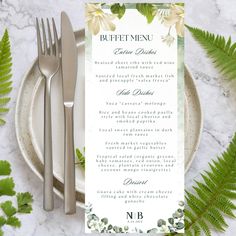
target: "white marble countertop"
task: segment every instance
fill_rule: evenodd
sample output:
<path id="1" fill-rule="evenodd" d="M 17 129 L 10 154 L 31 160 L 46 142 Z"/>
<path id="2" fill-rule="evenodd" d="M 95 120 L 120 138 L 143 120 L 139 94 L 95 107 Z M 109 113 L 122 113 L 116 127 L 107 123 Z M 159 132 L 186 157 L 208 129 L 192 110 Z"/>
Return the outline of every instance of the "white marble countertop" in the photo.
<path id="1" fill-rule="evenodd" d="M 23 75 L 30 65 L 36 56 L 36 37 L 34 25 L 35 17 L 55 17 L 57 25 L 59 24 L 60 12 L 63 10 L 67 12 L 71 19 L 74 29 L 80 29 L 84 27 L 84 7 L 83 0 L 2 0 L 0 4 L 0 34 L 1 36 L 5 28 L 8 28 L 12 44 L 13 62 L 13 75 L 14 87 L 10 104 L 11 111 L 6 116 L 7 124 L 1 128 L 0 137 L 0 147 L 1 159 L 6 159 L 11 162 L 17 191 L 29 191 L 34 195 L 33 213 L 29 215 L 21 215 L 22 226 L 20 229 L 14 230 L 7 228 L 6 236 L 40 236 L 44 235 L 51 236 L 69 236 L 84 235 L 84 211 L 77 208 L 77 214 L 73 216 L 65 216 L 63 212 L 63 203 L 57 196 L 55 203 L 55 211 L 48 213 L 42 210 L 42 183 L 33 173 L 24 161 L 17 144 L 15 133 L 14 120 L 15 107 L 18 90 Z M 190 169 L 186 175 L 186 188 L 190 187 L 195 179 L 199 178 L 200 171 L 207 168 L 208 161 L 220 154 L 227 146 L 233 135 L 236 130 L 236 81 L 228 81 L 216 71 L 202 49 L 187 32 L 186 35 L 186 53 L 185 61 L 193 74 L 196 85 L 199 93 L 204 114 L 204 126 L 200 146 Z M 226 36 L 232 35 L 232 39 L 236 42 L 236 4 L 235 0 L 200 0 L 194 1 L 186 0 L 186 23 L 192 26 L 199 27 Z M 236 235 L 236 220 L 226 219 L 229 227 L 225 233 L 220 234 L 214 233 L 214 235 L 224 235 L 229 236 Z"/>

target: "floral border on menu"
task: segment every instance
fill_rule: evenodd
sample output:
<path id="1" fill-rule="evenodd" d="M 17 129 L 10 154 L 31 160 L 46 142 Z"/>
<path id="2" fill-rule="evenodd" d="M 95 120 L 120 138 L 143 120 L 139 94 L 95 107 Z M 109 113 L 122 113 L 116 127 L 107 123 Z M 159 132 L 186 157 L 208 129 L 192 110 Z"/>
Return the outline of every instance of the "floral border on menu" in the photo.
<path id="1" fill-rule="evenodd" d="M 91 232 L 92 233 L 181 233 L 184 228 L 184 203 L 185 202 L 181 201 L 178 204 L 178 209 L 173 213 L 171 217 L 165 220 L 161 219 L 157 220 L 157 224 L 153 228 L 146 231 L 137 228 L 131 229 L 130 230 L 128 226 L 120 226 L 114 225 L 109 222 L 108 218 L 104 217 L 105 218 L 101 218 L 94 213 L 93 210 L 92 204 L 90 204 L 86 205 L 86 209 L 85 211 L 87 218 L 86 222 L 86 226 Z"/>
<path id="2" fill-rule="evenodd" d="M 167 34 L 162 36 L 162 41 L 168 45 L 168 47 L 172 45 L 175 39 L 171 33 L 174 28 L 179 38 L 184 38 L 184 3 L 173 3 L 169 4 L 159 3 L 144 3 L 130 4 L 132 3 L 122 4 L 118 3 L 114 4 L 90 3 L 86 3 L 86 10 L 85 14 L 87 27 L 89 32 L 94 35 L 97 35 L 101 30 L 108 31 L 116 31 L 116 26 L 114 22 L 115 19 L 121 19 L 124 15 L 127 8 L 131 9 L 135 9 L 144 16 L 146 17 L 148 24 L 152 23 L 155 18 L 157 18 L 159 22 L 167 27 Z M 110 13 L 104 11 L 104 9 L 110 9 Z"/>
<path id="3" fill-rule="evenodd" d="M 179 116 L 178 118 L 179 140 L 182 140 L 184 135 L 184 122 L 182 118 L 183 116 L 184 98 L 183 94 L 184 86 L 184 64 L 183 60 L 184 48 L 184 4 L 180 3 L 171 4 L 155 3 L 149 4 L 151 3 L 134 4 L 130 3 L 126 4 L 112 4 L 90 3 L 86 3 L 86 35 L 85 39 L 86 45 L 86 57 L 89 62 L 93 59 L 91 58 L 92 46 L 92 35 L 96 35 L 101 31 L 116 31 L 115 19 L 121 19 L 125 13 L 125 9 L 135 9 L 144 16 L 147 18 L 147 24 L 151 24 L 154 19 L 157 18 L 159 23 L 167 27 L 167 34 L 162 37 L 162 41 L 171 47 L 175 39 L 172 35 L 173 30 L 176 30 L 178 50 L 178 105 L 179 109 L 178 112 Z M 119 226 L 109 222 L 107 217 L 101 217 L 96 214 L 91 203 L 87 203 L 85 212 L 86 214 L 85 218 L 86 228 L 92 233 L 183 233 L 184 227 L 184 201 L 179 201 L 177 209 L 168 219 L 158 219 L 152 229 L 145 230 L 136 228 L 131 229 L 127 226 Z M 86 70 L 88 76 L 91 72 L 91 64 L 87 63 Z M 178 153 L 180 157 L 184 155 L 183 150 L 179 148 Z M 110 8 L 110 12 L 104 10 Z"/>

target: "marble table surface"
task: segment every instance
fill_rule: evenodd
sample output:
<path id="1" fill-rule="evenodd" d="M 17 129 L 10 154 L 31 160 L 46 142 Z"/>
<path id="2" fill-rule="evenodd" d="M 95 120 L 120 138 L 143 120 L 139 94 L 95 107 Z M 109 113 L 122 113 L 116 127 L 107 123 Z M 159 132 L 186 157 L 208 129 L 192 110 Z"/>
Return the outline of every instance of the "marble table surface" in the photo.
<path id="1" fill-rule="evenodd" d="M 33 173 L 24 161 L 17 144 L 15 133 L 14 118 L 16 100 L 20 83 L 23 75 L 30 65 L 36 56 L 36 51 L 35 17 L 54 17 L 59 29 L 60 12 L 63 10 L 67 12 L 71 19 L 74 29 L 80 29 L 84 27 L 84 2 L 79 0 L 0 0 L 0 34 L 2 34 L 5 28 L 8 28 L 11 40 L 13 57 L 13 86 L 12 99 L 9 105 L 11 109 L 6 116 L 7 124 L 1 128 L 0 137 L 0 159 L 6 159 L 11 162 L 17 191 L 29 191 L 34 195 L 33 212 L 31 215 L 21 215 L 22 226 L 20 229 L 14 230 L 8 227 L 5 236 L 40 236 L 44 235 L 51 236 L 69 236 L 84 235 L 84 211 L 77 208 L 77 214 L 73 216 L 65 216 L 63 212 L 63 202 L 57 196 L 55 203 L 55 211 L 48 213 L 42 210 L 42 183 Z M 203 50 L 193 39 L 190 34 L 186 32 L 186 46 L 185 61 L 192 73 L 199 93 L 204 114 L 204 125 L 200 145 L 191 167 L 186 175 L 186 188 L 190 187 L 193 183 L 195 179 L 199 179 L 200 171 L 207 168 L 208 161 L 220 154 L 227 146 L 236 130 L 236 81 L 229 81 L 219 74 L 214 68 L 209 59 L 207 59 Z M 198 0 L 196 1 L 186 0 L 186 23 L 192 26 L 198 27 L 226 36 L 232 35 L 232 39 L 236 42 L 236 4 L 235 0 Z M 226 219 L 229 226 L 227 231 L 222 234 L 214 233 L 214 235 L 224 235 L 229 236 L 236 235 L 236 220 Z M 139 2 L 133 0 L 128 2 Z"/>

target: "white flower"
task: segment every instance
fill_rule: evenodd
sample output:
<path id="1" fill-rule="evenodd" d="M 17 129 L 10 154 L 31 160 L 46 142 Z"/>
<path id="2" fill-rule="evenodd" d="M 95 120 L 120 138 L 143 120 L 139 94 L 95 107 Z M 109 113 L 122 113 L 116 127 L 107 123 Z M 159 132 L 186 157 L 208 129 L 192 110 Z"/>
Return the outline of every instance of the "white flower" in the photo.
<path id="1" fill-rule="evenodd" d="M 168 45 L 169 46 L 171 46 L 173 43 L 175 39 L 174 37 L 169 34 L 165 35 L 167 36 L 162 36 L 162 41 Z"/>
<path id="2" fill-rule="evenodd" d="M 175 24 L 176 31 L 178 36 L 183 37 L 184 37 L 184 8 L 181 6 L 176 4 L 172 4 L 170 10 L 171 10 L 169 15 L 165 17 L 164 18 L 164 24 L 168 27 L 174 26 Z"/>
<path id="3" fill-rule="evenodd" d="M 115 26 L 112 22 L 116 17 L 116 15 L 114 14 L 109 14 L 104 12 L 101 7 L 101 4 L 88 4 L 90 3 L 86 4 L 86 21 L 89 30 L 92 34 L 97 35 L 102 27 L 103 30 L 110 31 L 114 31 L 116 27 Z"/>

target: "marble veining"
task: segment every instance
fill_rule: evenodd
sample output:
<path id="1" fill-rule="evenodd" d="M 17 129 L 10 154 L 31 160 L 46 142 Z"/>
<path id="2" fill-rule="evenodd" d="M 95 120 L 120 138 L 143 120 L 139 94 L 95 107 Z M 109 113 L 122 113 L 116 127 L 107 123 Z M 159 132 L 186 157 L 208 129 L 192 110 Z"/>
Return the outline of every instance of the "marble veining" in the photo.
<path id="1" fill-rule="evenodd" d="M 55 17 L 56 22 L 59 30 L 60 12 L 63 10 L 67 12 L 71 19 L 74 29 L 77 30 L 84 27 L 84 1 L 78 0 L 2 0 L 0 3 L 0 34 L 2 34 L 5 28 L 8 28 L 11 39 L 13 58 L 13 75 L 14 87 L 10 104 L 11 110 L 6 116 L 7 124 L 1 128 L 0 137 L 0 147 L 1 159 L 6 159 L 11 162 L 17 191 L 29 191 L 34 195 L 33 212 L 31 215 L 21 215 L 22 227 L 14 231 L 9 227 L 5 228 L 5 236 L 39 236 L 43 235 L 54 236 L 71 236 L 84 235 L 84 211 L 77 208 L 77 214 L 73 216 L 65 216 L 63 212 L 63 202 L 55 196 L 55 211 L 47 213 L 42 210 L 42 182 L 36 177 L 23 160 L 16 141 L 14 123 L 14 116 L 17 93 L 22 77 L 36 56 L 36 37 L 34 25 L 35 17 Z M 186 176 L 186 187 L 188 189 L 193 184 L 194 180 L 200 178 L 199 172 L 207 168 L 207 163 L 213 158 L 220 154 L 227 146 L 233 135 L 236 130 L 236 81 L 229 81 L 219 74 L 205 54 L 201 47 L 197 44 L 188 32 L 186 32 L 185 45 L 186 50 L 185 57 L 185 61 L 193 75 L 200 97 L 204 115 L 204 126 L 200 145 L 195 158 Z M 194 1 L 186 0 L 186 23 L 192 26 L 200 27 L 209 31 L 226 36 L 232 35 L 232 40 L 236 41 L 236 4 L 235 0 L 202 0 Z M 212 235 L 222 235 L 229 236 L 236 235 L 236 221 L 228 219 L 229 229 L 223 234 L 215 233 Z M 138 0 L 131 0 L 128 2 L 137 2 Z M 109 2 L 117 2 L 113 0 Z"/>

